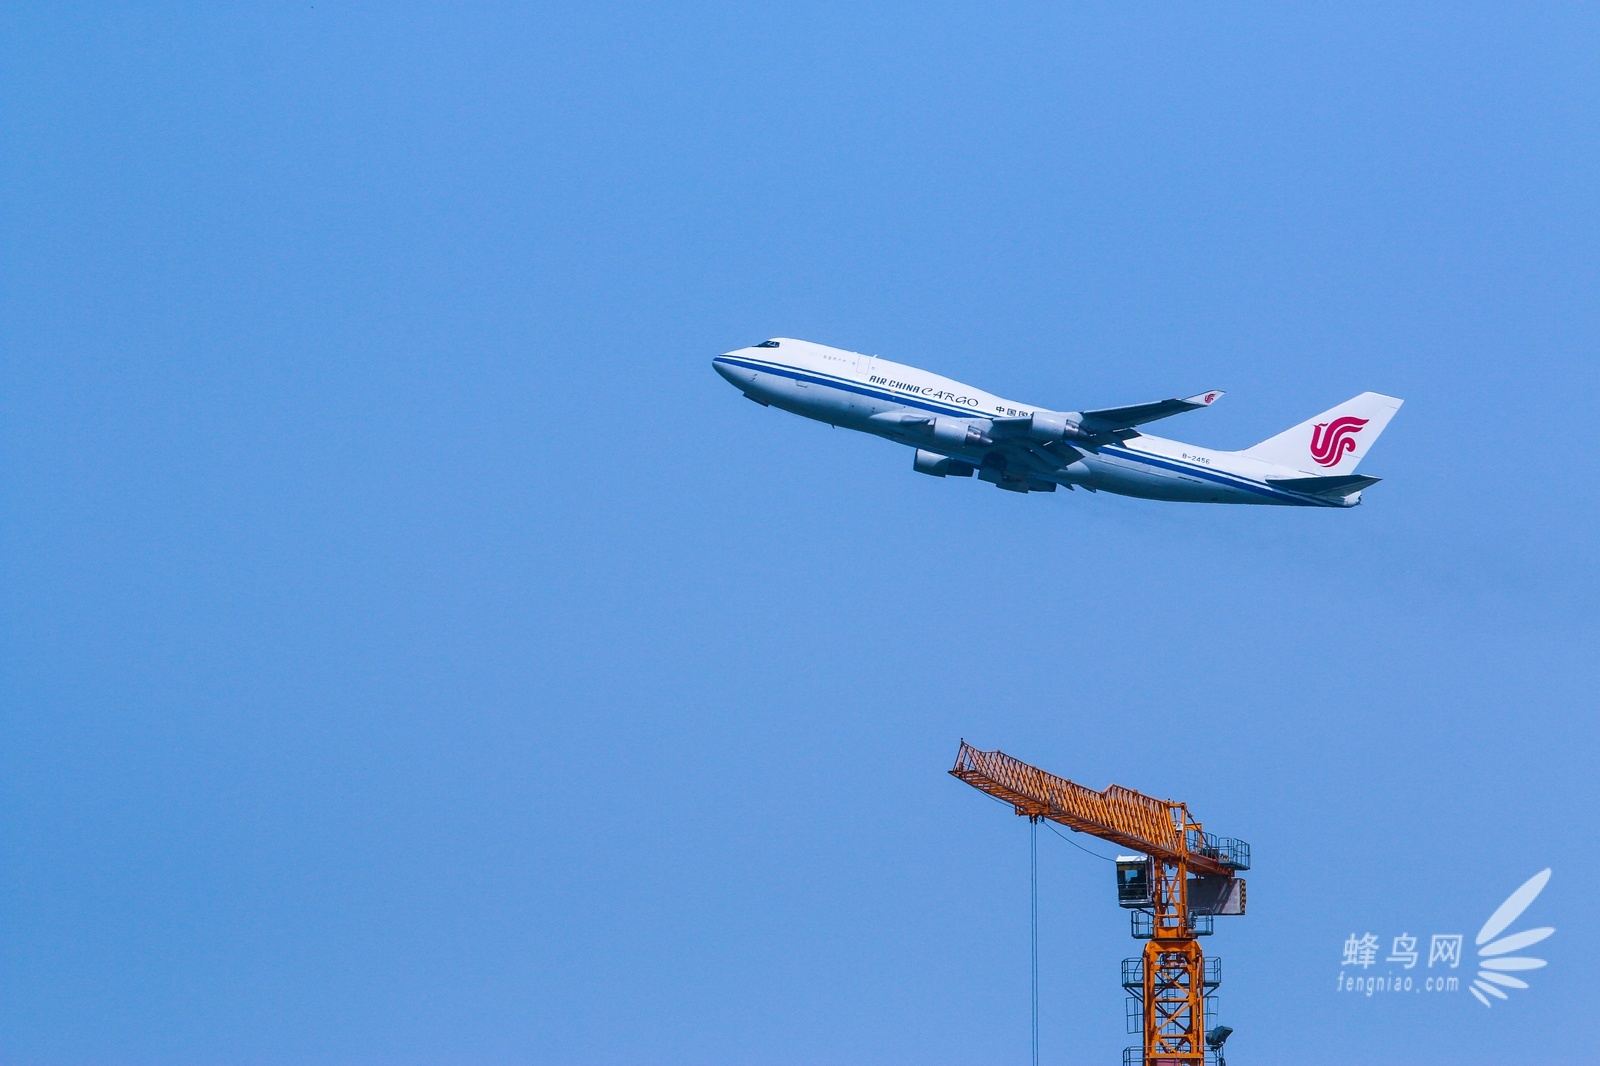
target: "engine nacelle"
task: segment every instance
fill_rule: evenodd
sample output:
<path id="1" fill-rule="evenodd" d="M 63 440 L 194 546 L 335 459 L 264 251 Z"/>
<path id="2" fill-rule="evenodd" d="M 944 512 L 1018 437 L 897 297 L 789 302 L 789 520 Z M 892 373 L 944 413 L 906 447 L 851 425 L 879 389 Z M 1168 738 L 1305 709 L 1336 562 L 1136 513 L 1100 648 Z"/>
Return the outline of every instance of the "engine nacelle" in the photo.
<path id="1" fill-rule="evenodd" d="M 964 420 L 940 416 L 933 419 L 932 434 L 934 442 L 956 450 L 969 445 L 981 446 L 992 442 L 983 432 Z"/>
<path id="2" fill-rule="evenodd" d="M 937 477 L 953 476 L 968 477 L 973 475 L 976 468 L 971 464 L 929 451 L 918 448 L 915 452 L 913 467 L 915 471 Z"/>
<path id="3" fill-rule="evenodd" d="M 1043 442 L 1052 442 L 1064 439 L 1071 440 L 1086 440 L 1090 436 L 1083 432 L 1079 423 L 1065 414 L 1056 412 L 1036 412 L 1031 416 L 1030 435 L 1033 439 Z"/>

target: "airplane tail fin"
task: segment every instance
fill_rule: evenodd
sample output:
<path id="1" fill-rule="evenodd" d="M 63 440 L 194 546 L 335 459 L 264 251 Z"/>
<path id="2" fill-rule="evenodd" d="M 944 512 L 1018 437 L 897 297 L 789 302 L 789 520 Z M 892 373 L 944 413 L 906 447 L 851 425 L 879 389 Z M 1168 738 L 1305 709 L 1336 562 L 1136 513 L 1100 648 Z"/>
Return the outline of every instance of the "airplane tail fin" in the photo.
<path id="1" fill-rule="evenodd" d="M 1400 399 L 1367 392 L 1252 447 L 1239 454 L 1277 465 L 1320 475 L 1345 475 L 1351 473 L 1403 403 Z"/>

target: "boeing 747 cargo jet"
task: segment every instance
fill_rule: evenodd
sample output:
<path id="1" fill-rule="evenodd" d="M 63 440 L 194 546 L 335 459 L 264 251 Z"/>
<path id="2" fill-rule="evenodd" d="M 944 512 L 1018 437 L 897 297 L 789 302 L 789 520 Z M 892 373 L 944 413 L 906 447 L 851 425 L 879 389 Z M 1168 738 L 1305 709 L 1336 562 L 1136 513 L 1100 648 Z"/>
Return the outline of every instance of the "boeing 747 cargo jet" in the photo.
<path id="1" fill-rule="evenodd" d="M 1362 491 L 1381 479 L 1353 472 L 1403 401 L 1369 391 L 1244 451 L 1219 451 L 1146 435 L 1137 426 L 1208 406 L 1223 394 L 1218 391 L 1130 406 L 1081 411 L 1058 411 L 1004 399 L 916 368 L 806 341 L 777 338 L 715 357 L 713 367 L 749 399 L 826 423 L 874 434 L 915 449 L 913 470 L 934 476 L 973 476 L 1013 492 L 1053 492 L 1058 485 L 1156 500 L 1349 508 L 1360 503 Z"/>

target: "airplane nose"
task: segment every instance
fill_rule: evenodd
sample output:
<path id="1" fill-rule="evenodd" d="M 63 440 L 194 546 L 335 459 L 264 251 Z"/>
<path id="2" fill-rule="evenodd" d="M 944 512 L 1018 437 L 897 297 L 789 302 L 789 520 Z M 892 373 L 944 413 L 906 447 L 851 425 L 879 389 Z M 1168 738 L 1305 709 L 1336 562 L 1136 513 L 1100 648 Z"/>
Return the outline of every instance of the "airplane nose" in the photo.
<path id="1" fill-rule="evenodd" d="M 743 383 L 741 379 L 743 372 L 721 355 L 713 359 L 713 366 L 717 373 L 730 383 L 739 386 Z"/>

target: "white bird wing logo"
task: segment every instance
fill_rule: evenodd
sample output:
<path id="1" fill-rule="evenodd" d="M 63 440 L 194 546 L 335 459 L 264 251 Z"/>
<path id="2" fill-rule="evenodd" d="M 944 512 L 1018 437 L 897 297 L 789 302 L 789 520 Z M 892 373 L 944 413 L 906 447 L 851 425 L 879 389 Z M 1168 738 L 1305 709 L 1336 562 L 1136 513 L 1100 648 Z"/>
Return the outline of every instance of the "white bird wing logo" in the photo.
<path id="1" fill-rule="evenodd" d="M 1480 969 L 1469 990 L 1486 1007 L 1492 1006 L 1488 995 L 1503 1000 L 1508 999 L 1505 989 L 1525 989 L 1530 986 L 1521 979 L 1511 976 L 1511 972 L 1534 970 L 1548 965 L 1544 959 L 1510 954 L 1542 941 L 1556 930 L 1552 927 L 1535 928 L 1500 937 L 1536 899 L 1550 878 L 1551 870 L 1547 868 L 1531 878 L 1511 894 L 1490 917 L 1476 936 Z"/>

